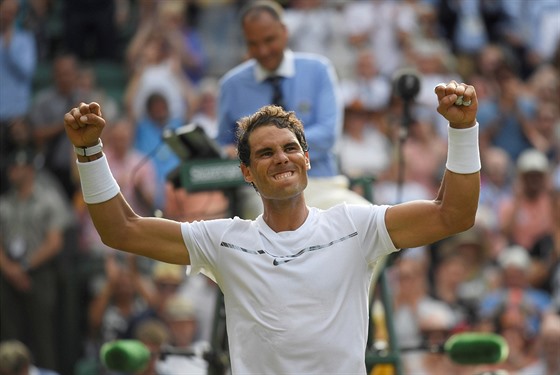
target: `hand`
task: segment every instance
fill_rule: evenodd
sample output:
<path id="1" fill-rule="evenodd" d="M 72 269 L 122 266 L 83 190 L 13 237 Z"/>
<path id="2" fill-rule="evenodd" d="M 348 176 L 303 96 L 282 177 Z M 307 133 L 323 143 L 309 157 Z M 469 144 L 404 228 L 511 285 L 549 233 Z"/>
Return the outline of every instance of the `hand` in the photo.
<path id="1" fill-rule="evenodd" d="M 457 128 L 467 128 L 473 126 L 476 121 L 476 116 L 478 105 L 476 94 L 474 87 L 463 83 L 458 83 L 453 80 L 446 84 L 441 83 L 437 85 L 434 90 L 438 98 L 439 103 L 437 110 L 443 117 L 447 119 L 452 127 Z M 463 103 L 471 103 L 467 106 L 454 104 L 461 95 Z"/>
<path id="2" fill-rule="evenodd" d="M 101 133 L 106 124 L 104 119 L 102 118 L 100 105 L 98 103 L 94 102 L 87 104 L 82 102 L 79 106 L 74 108 L 64 115 L 64 126 L 68 137 L 73 144 L 78 147 L 90 147 L 96 145 L 99 141 Z"/>
<path id="3" fill-rule="evenodd" d="M 31 278 L 25 270 L 18 264 L 14 263 L 5 269 L 4 275 L 9 283 L 16 289 L 20 292 L 25 293 L 31 290 L 32 284 Z"/>

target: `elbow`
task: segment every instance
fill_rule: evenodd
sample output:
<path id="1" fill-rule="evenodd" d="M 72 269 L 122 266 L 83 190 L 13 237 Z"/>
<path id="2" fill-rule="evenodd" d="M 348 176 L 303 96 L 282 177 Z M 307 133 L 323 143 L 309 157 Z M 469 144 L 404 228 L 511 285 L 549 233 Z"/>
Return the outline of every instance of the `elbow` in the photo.
<path id="1" fill-rule="evenodd" d="M 476 215 L 476 209 L 472 210 L 466 210 L 460 213 L 459 215 L 455 216 L 450 225 L 450 234 L 452 235 L 460 233 L 465 231 L 469 229 L 475 225 Z"/>
<path id="2" fill-rule="evenodd" d="M 443 226 L 447 236 L 451 236 L 465 231 L 469 229 L 475 225 L 476 215 L 477 209 L 477 205 L 474 206 L 458 208 L 451 210 L 446 210 L 446 213 L 442 216 L 443 220 Z"/>
<path id="3" fill-rule="evenodd" d="M 459 225 L 457 233 L 466 231 L 467 230 L 471 228 L 475 225 L 475 215 L 468 217 L 461 221 L 460 225 Z"/>
<path id="4" fill-rule="evenodd" d="M 114 249 L 122 250 L 124 245 L 123 242 L 124 238 L 121 237 L 123 236 L 105 234 L 100 236 L 101 240 L 103 244 Z"/>

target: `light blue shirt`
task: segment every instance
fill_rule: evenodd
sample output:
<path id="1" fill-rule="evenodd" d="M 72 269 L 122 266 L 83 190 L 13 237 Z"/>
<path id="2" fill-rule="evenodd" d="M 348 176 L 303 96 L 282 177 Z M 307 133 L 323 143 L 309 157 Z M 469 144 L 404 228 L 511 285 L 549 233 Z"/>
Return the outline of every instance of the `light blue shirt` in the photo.
<path id="1" fill-rule="evenodd" d="M 219 127 L 217 140 L 220 145 L 236 144 L 236 123 L 241 118 L 252 114 L 263 106 L 270 104 L 273 93 L 272 86 L 264 80 L 272 74 L 284 77 L 281 83 L 286 110 L 294 111 L 303 124 L 308 145 L 311 164 L 310 177 L 330 177 L 338 175 L 335 145 L 341 134 L 342 126 L 343 107 L 336 74 L 331 62 L 325 57 L 313 54 L 285 51 L 283 60 L 279 68 L 273 73 L 267 72 L 252 59 L 241 64 L 229 71 L 220 81 L 220 89 L 218 107 L 218 123 Z"/>
<path id="2" fill-rule="evenodd" d="M 31 103 L 31 90 L 33 75 L 35 71 L 37 62 L 37 56 L 35 40 L 33 35 L 29 31 L 14 30 L 11 41 L 7 47 L 3 37 L 0 37 L 0 120 L 6 120 L 25 115 L 28 111 Z"/>
<path id="3" fill-rule="evenodd" d="M 161 127 L 156 124 L 147 116 L 137 122 L 134 146 L 135 149 L 150 157 L 154 164 L 157 176 L 157 182 L 155 200 L 155 204 L 157 208 L 163 208 L 165 204 L 165 185 L 169 174 L 175 170 L 181 163 L 179 156 L 166 144 L 163 138 L 163 132 L 164 128 L 171 129 L 176 129 L 183 125 L 182 120 L 176 118 L 170 119 L 165 127 Z"/>

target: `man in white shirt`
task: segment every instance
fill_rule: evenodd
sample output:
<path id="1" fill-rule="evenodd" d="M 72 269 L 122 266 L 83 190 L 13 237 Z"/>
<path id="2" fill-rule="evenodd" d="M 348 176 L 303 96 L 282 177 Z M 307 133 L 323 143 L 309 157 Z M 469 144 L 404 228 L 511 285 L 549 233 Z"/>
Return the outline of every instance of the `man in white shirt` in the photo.
<path id="1" fill-rule="evenodd" d="M 103 241 L 113 248 L 166 262 L 191 265 L 193 272 L 201 271 L 214 278 L 224 294 L 232 374 L 366 374 L 365 355 L 368 315 L 368 293 L 374 265 L 382 257 L 398 249 L 422 246 L 465 230 L 473 225 L 478 203 L 480 161 L 478 147 L 477 102 L 474 87 L 452 81 L 434 88 L 439 101 L 438 112 L 449 121 L 449 147 L 447 167 L 438 196 L 434 200 L 416 201 L 390 206 L 340 204 L 326 211 L 307 206 L 304 193 L 308 180 L 307 171 L 312 168 L 302 124 L 295 114 L 276 106 L 266 106 L 238 122 L 238 153 L 245 182 L 251 183 L 262 199 L 264 211 L 255 221 L 237 218 L 181 223 L 163 218 L 141 217 L 131 210 L 113 178 L 98 141 L 105 124 L 98 103 L 82 103 L 68 112 L 64 118 L 67 135 L 75 146 L 84 199 Z"/>

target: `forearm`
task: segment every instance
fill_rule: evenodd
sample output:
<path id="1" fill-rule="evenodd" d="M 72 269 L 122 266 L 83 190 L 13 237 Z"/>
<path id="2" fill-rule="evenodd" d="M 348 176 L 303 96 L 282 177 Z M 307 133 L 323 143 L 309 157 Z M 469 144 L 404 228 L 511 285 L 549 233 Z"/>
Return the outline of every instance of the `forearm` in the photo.
<path id="1" fill-rule="evenodd" d="M 481 165 L 478 144 L 478 125 L 476 122 L 472 127 L 459 129 L 449 125 L 448 156 L 446 164 L 446 170 L 437 199 L 440 203 L 442 216 L 451 230 L 461 231 L 473 225 L 478 205 L 480 189 L 480 171 Z"/>
<path id="2" fill-rule="evenodd" d="M 463 231 L 471 227 L 474 223 L 478 205 L 480 189 L 480 172 L 469 174 L 459 174 L 446 170 L 438 196 L 443 222 L 451 234 Z"/>

